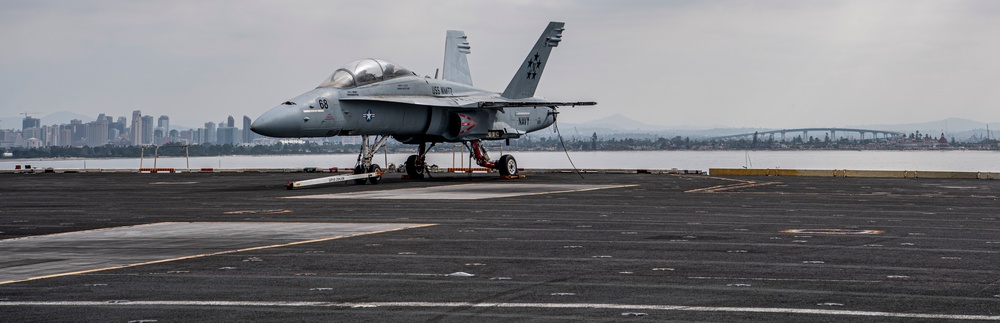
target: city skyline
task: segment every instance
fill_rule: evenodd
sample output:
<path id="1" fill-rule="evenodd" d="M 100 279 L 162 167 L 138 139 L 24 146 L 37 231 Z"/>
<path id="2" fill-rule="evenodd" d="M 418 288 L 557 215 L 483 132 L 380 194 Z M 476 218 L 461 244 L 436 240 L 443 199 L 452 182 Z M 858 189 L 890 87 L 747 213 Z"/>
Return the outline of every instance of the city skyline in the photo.
<path id="1" fill-rule="evenodd" d="M 252 120 L 251 116 L 243 115 L 241 125 L 234 116 L 228 116 L 217 122 L 208 121 L 198 128 L 172 125 L 172 118 L 167 115 L 145 114 L 140 110 L 133 110 L 130 118 L 123 116 L 113 116 L 102 113 L 93 121 L 86 122 L 80 119 L 92 120 L 86 116 L 67 111 L 51 114 L 47 117 L 74 117 L 68 122 L 45 122 L 29 115 L 21 120 L 21 129 L 0 128 L 0 147 L 85 146 L 93 147 L 108 144 L 126 146 L 138 141 L 141 145 L 190 144 L 229 144 L 270 145 L 282 140 L 258 135 L 249 130 Z M 750 128 L 678 129 L 666 130 L 618 115 L 581 124 L 569 124 L 578 138 L 580 126 L 586 132 L 594 131 L 610 138 L 631 138 L 635 139 L 669 137 L 682 135 L 700 140 L 740 133 L 742 129 L 749 129 L 751 133 L 758 129 L 762 131 L 778 129 L 774 128 Z M 908 125 L 882 125 L 898 132 L 941 138 L 946 137 L 963 142 L 977 142 L 984 139 L 995 138 L 988 124 L 959 119 L 946 119 L 940 121 Z M 350 142 L 354 140 L 349 137 L 315 138 L 316 141 Z M 850 135 L 838 136 L 848 140 L 865 139 Z M 949 122 L 954 126 L 955 132 L 948 131 Z M 629 128 L 637 125 L 646 129 Z M 884 129 L 877 127 L 867 127 L 873 130 Z M 538 138 L 547 136 L 539 133 Z M 32 138 L 38 139 L 33 141 L 27 141 Z"/>
<path id="2" fill-rule="evenodd" d="M 33 117 L 26 113 L 21 124 L 21 129 L 0 128 L 0 148 L 15 147 L 37 148 L 51 146 L 73 146 L 77 147 L 88 146 L 92 147 L 108 145 L 126 146 L 137 145 L 168 145 L 215 144 L 226 145 L 255 144 L 254 140 L 262 137 L 249 130 L 249 116 L 243 116 L 244 128 L 236 127 L 234 116 L 228 116 L 226 120 L 217 123 L 209 121 L 201 128 L 171 129 L 169 115 L 158 115 L 143 114 L 141 110 L 133 110 L 130 119 L 124 116 L 117 117 L 101 113 L 92 121 L 86 122 L 77 118 L 64 122 L 52 124 L 43 124 L 41 119 Z"/>

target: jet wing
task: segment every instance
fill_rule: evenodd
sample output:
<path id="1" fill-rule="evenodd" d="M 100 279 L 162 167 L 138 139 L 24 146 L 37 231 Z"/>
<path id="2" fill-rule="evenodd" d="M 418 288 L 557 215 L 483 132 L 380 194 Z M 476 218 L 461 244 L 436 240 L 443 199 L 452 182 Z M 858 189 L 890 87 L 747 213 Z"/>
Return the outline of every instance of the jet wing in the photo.
<path id="1" fill-rule="evenodd" d="M 339 99 L 345 101 L 365 101 L 388 102 L 413 105 L 437 107 L 463 108 L 474 109 L 478 108 L 487 109 L 495 109 L 502 110 L 508 107 L 524 107 L 545 106 L 549 107 L 562 106 L 589 106 L 596 105 L 596 102 L 573 102 L 551 101 L 519 100 L 496 100 L 496 97 L 439 97 L 417 96 L 360 96 L 358 97 L 347 97 Z"/>
<path id="2" fill-rule="evenodd" d="M 466 108 L 479 108 L 479 103 L 482 101 L 468 97 L 441 97 L 392 95 L 394 96 L 368 96 L 348 97 L 340 98 L 341 101 L 360 101 L 387 102 L 414 105 L 437 107 Z"/>
<path id="3" fill-rule="evenodd" d="M 507 107 L 526 107 L 545 106 L 549 107 L 566 106 L 574 107 L 577 106 L 589 106 L 596 105 L 596 102 L 572 102 L 550 101 L 488 101 L 484 102 L 479 102 L 479 108 L 488 108 L 501 109 Z"/>

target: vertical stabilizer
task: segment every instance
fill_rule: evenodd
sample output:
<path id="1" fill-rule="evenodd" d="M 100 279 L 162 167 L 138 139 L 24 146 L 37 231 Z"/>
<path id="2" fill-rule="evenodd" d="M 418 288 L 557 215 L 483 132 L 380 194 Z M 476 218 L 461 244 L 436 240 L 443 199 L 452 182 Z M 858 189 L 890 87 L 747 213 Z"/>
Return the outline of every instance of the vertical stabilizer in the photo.
<path id="1" fill-rule="evenodd" d="M 446 43 L 442 79 L 448 81 L 465 84 L 472 86 L 472 81 L 471 74 L 467 58 L 467 54 L 471 53 L 471 47 L 464 32 L 463 31 L 449 30 L 446 36 Z"/>
<path id="2" fill-rule="evenodd" d="M 534 96 L 534 94 L 549 56 L 552 48 L 557 46 L 561 39 L 564 23 L 562 22 L 550 22 L 515 74 L 502 96 L 509 99 L 520 99 Z"/>

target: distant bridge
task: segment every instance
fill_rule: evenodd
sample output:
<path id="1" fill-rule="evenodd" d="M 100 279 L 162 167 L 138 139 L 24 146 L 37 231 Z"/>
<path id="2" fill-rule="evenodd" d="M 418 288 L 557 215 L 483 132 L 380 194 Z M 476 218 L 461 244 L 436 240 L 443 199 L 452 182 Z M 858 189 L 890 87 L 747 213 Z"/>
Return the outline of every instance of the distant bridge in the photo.
<path id="1" fill-rule="evenodd" d="M 831 140 L 837 140 L 836 132 L 847 133 L 858 133 L 861 140 L 864 140 L 866 134 L 871 134 L 872 139 L 878 140 L 880 134 L 884 140 L 905 138 L 906 134 L 901 132 L 880 130 L 841 128 L 800 128 L 798 129 L 787 129 L 757 132 L 708 138 L 707 140 L 723 140 L 748 137 L 751 138 L 756 135 L 757 137 L 766 136 L 772 138 L 776 134 L 780 135 L 780 141 L 785 141 L 785 137 L 788 132 L 794 134 L 801 133 L 803 141 L 808 140 L 810 132 L 828 133 Z"/>

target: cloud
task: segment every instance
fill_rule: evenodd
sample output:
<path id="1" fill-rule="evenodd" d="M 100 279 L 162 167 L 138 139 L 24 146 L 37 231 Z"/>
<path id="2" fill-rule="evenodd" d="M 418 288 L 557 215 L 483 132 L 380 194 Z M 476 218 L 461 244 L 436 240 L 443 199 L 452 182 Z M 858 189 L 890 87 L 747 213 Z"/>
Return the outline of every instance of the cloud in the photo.
<path id="1" fill-rule="evenodd" d="M 1000 5 L 990 1 L 571 1 L 544 2 L 396 1 L 142 1 L 8 1 L 0 15 L 0 36 L 6 48 L 0 52 L 0 116 L 13 116 L 18 112 L 71 110 L 86 114 L 130 115 L 131 110 L 170 115 L 174 124 L 198 125 L 230 116 L 256 116 L 272 106 L 312 88 L 342 64 L 365 56 L 389 59 L 427 76 L 441 65 L 445 29 L 465 30 L 472 45 L 471 66 L 475 85 L 498 92 L 504 88 L 543 26 L 550 20 L 566 21 L 567 29 L 544 74 L 538 93 L 550 99 L 599 101 L 598 107 L 573 109 L 561 115 L 563 121 L 582 122 L 618 113 L 653 124 L 791 127 L 928 121 L 952 116 L 987 121 L 1000 120 L 1000 95 L 993 89 L 1000 79 L 1000 43 L 991 36 L 1000 31 Z"/>

